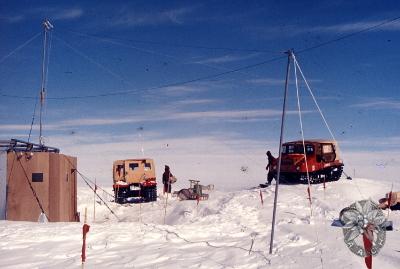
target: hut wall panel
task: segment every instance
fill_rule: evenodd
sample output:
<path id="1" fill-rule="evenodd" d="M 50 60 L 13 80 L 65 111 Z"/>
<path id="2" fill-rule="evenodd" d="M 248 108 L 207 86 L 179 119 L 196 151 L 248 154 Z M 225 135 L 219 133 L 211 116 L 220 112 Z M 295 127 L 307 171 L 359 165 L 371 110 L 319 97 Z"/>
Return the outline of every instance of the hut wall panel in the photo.
<path id="1" fill-rule="evenodd" d="M 41 203 L 45 213 L 49 216 L 49 201 L 48 197 L 49 183 L 49 153 L 45 152 L 35 153 L 29 157 L 27 153 L 20 153 L 8 152 L 7 169 L 9 177 L 7 180 L 7 219 L 10 220 L 37 221 L 41 211 L 39 206 L 27 180 L 26 175 L 31 184 L 38 198 Z M 43 182 L 32 182 L 32 173 L 43 173 Z"/>

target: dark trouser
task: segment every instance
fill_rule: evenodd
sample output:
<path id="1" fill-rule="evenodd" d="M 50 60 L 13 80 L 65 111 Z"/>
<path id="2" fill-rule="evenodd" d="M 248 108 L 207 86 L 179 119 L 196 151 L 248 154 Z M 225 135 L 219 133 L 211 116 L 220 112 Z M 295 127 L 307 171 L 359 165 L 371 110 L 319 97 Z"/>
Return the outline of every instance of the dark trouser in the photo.
<path id="1" fill-rule="evenodd" d="M 169 183 L 165 184 L 164 185 L 164 193 L 171 193 L 171 184 L 167 184 Z"/>
<path id="2" fill-rule="evenodd" d="M 269 185 L 275 177 L 275 173 L 270 171 L 269 170 L 267 178 L 268 182 Z"/>

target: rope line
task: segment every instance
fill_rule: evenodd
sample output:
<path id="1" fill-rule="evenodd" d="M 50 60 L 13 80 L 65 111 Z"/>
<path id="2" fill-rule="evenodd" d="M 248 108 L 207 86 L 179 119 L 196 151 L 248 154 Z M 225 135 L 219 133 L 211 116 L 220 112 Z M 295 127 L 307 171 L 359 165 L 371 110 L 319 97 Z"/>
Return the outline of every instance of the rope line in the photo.
<path id="1" fill-rule="evenodd" d="M 162 53 L 152 50 L 140 48 L 132 45 L 119 42 L 112 38 L 104 38 L 90 35 L 86 35 L 86 36 L 97 39 L 103 42 L 107 42 L 116 45 L 124 47 L 129 48 L 142 52 L 150 54 L 164 57 L 168 58 L 173 59 L 179 63 L 188 64 L 193 64 L 200 65 L 218 70 L 229 70 L 231 69 L 221 66 L 213 65 L 198 61 L 193 62 L 189 62 L 181 60 L 182 59 L 172 55 Z M 239 73 L 254 76 L 260 78 L 262 77 L 258 75 L 246 72 L 237 71 Z"/>
<path id="2" fill-rule="evenodd" d="M 36 114 L 36 110 L 38 102 L 38 99 L 36 99 L 33 111 L 32 119 L 29 132 L 28 139 L 28 144 L 30 141 L 31 136 L 34 123 Z"/>
<path id="3" fill-rule="evenodd" d="M 313 215 L 313 208 L 311 192 L 311 186 L 309 174 L 309 169 L 307 159 L 307 155 L 304 136 L 304 132 L 302 119 L 301 108 L 299 90 L 298 80 L 297 67 L 297 62 L 296 58 L 294 54 L 292 54 L 292 56 L 294 63 L 294 70 L 295 78 L 296 92 L 298 109 L 300 126 L 301 130 L 302 141 L 304 158 L 305 162 L 306 169 L 306 173 L 308 185 L 308 194 L 310 210 L 311 215 L 310 216 L 310 222 Z M 323 248 L 319 247 L 319 251 L 321 267 L 324 268 L 323 257 L 322 249 Z M 316 226 L 315 231 L 316 240 L 317 240 L 316 244 L 315 248 L 316 247 L 321 244 L 320 243 L 318 231 Z"/>
<path id="4" fill-rule="evenodd" d="M 150 44 L 165 46 L 175 47 L 188 48 L 200 49 L 209 50 L 218 50 L 237 51 L 248 52 L 269 53 L 282 53 L 282 51 L 265 50 L 257 49 L 245 49 L 241 48 L 223 47 L 200 46 L 196 45 L 182 44 L 172 43 L 168 43 L 153 41 L 149 41 L 133 39 L 127 39 L 111 37 L 96 35 L 69 30 L 66 29 L 65 31 L 69 32 L 76 35 L 81 36 L 89 37 L 99 39 L 104 39 L 122 41 L 127 41 L 135 43 Z"/>
<path id="5" fill-rule="evenodd" d="M 260 66 L 282 59 L 287 58 L 284 56 L 281 56 L 273 58 L 261 62 L 245 66 L 219 73 L 215 74 L 208 75 L 178 82 L 167 83 L 158 86 L 148 87 L 130 90 L 109 92 L 100 94 L 92 95 L 69 96 L 53 97 L 47 97 L 47 99 L 56 100 L 81 99 L 92 98 L 113 96 L 147 92 L 148 91 L 161 89 L 170 87 L 179 86 L 210 79 L 219 77 L 238 72 L 244 70 Z M 0 94 L 0 96 L 14 98 L 18 98 L 31 99 L 36 98 L 31 96 L 21 96 L 4 94 Z"/>
<path id="6" fill-rule="evenodd" d="M 102 69 L 114 77 L 122 81 L 127 82 L 123 77 L 111 70 L 102 64 L 98 62 L 84 53 L 77 49 L 67 42 L 63 40 L 63 39 L 56 35 L 55 34 L 54 38 L 62 43 L 70 49 L 75 53 L 80 56 L 84 58 L 93 64 Z"/>
<path id="7" fill-rule="evenodd" d="M 305 143 L 304 134 L 303 124 L 302 119 L 301 108 L 299 92 L 298 80 L 297 73 L 296 62 L 296 58 L 294 54 L 292 54 L 292 56 L 294 63 L 294 72 L 297 100 L 298 109 L 300 126 L 302 139 L 303 151 L 306 169 L 306 173 L 308 185 L 308 195 L 310 207 L 311 215 L 312 217 L 312 204 L 311 187 L 309 174 L 309 170 L 307 160 Z"/>
<path id="8" fill-rule="evenodd" d="M 394 23 L 400 20 L 400 16 L 394 18 L 388 19 L 382 22 L 372 26 L 368 27 L 365 28 L 346 35 L 340 36 L 334 39 L 329 40 L 313 46 L 299 50 L 297 53 L 298 54 L 319 48 L 329 44 L 344 40 L 345 39 L 373 30 L 385 25 L 389 24 Z"/>
<path id="9" fill-rule="evenodd" d="M 325 124 L 333 140 L 336 141 L 336 140 L 326 120 L 324 115 L 321 110 L 315 97 L 304 75 L 296 59 L 294 59 L 294 61 L 299 70 L 300 73 L 305 83 L 310 94 L 311 95 L 314 102 Z"/>
<path id="10" fill-rule="evenodd" d="M 0 63 L 1 63 L 21 49 L 30 43 L 35 39 L 41 35 L 41 32 L 38 33 L 32 37 L 22 44 L 6 55 L 4 56 L 0 59 Z"/>
<path id="11" fill-rule="evenodd" d="M 75 170 L 81 177 L 89 188 L 93 191 L 96 195 L 105 205 L 111 213 L 115 216 L 118 221 L 120 221 L 119 217 L 115 214 L 115 213 L 109 206 L 100 196 L 95 190 L 89 183 L 85 178 L 84 175 L 80 173 L 80 172 L 72 162 L 64 155 L 62 155 Z"/>
<path id="12" fill-rule="evenodd" d="M 184 81 L 166 84 L 158 86 L 140 89 L 124 91 L 117 91 L 94 95 L 67 96 L 55 97 L 49 98 L 47 99 L 60 100 L 77 99 L 90 98 L 94 98 L 111 96 L 115 95 L 128 94 L 155 89 L 159 89 L 174 86 L 178 86 L 209 79 L 227 75 L 233 73 L 244 70 L 254 68 L 260 66 L 282 59 L 286 58 L 286 56 L 277 57 L 253 64 L 244 66 L 234 69 L 223 72 L 205 76 L 199 77 L 192 79 Z M 392 18 L 377 24 L 349 34 L 341 36 L 337 38 L 329 40 L 313 46 L 298 50 L 296 54 L 299 54 L 337 42 L 378 28 L 388 24 L 394 23 L 400 20 L 400 16 L 398 17 Z M 5 97 L 14 98 L 31 99 L 36 98 L 31 96 L 22 96 L 5 94 L 1 93 L 0 96 Z M 106 70 L 108 68 L 101 67 Z M 302 69 L 299 67 L 300 73 Z M 87 57 L 82 55 L 82 57 Z M 69 44 L 66 46 L 70 46 Z"/>

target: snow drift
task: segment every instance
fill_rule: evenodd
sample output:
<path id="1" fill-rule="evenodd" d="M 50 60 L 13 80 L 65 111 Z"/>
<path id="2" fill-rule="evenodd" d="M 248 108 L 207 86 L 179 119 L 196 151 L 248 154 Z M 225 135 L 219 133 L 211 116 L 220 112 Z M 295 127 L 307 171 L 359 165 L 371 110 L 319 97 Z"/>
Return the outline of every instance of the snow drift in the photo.
<path id="1" fill-rule="evenodd" d="M 96 218 L 93 222 L 93 193 L 88 189 L 79 188 L 78 199 L 79 211 L 84 213 L 84 208 L 88 208 L 88 222 L 91 227 L 87 237 L 86 268 L 270 268 L 365 268 L 364 260 L 351 253 L 344 244 L 342 230 L 331 226 L 332 220 L 338 217 L 340 210 L 357 200 L 372 198 L 375 202 L 390 190 L 390 185 L 367 179 L 342 180 L 337 182 L 329 183 L 324 191 L 322 185 L 312 185 L 313 217 L 310 216 L 310 209 L 305 185 L 281 185 L 278 200 L 277 219 L 273 255 L 268 254 L 269 246 L 274 188 L 263 189 L 264 206 L 260 200 L 260 192 L 259 188 L 230 192 L 215 191 L 210 193 L 210 199 L 206 201 L 179 201 L 174 198 L 161 195 L 157 202 L 142 204 L 119 205 L 110 203 L 119 220 L 97 199 L 96 204 Z M 81 264 L 82 223 L 39 223 L 0 221 L 0 268 L 77 268 Z M 386 244 L 378 255 L 373 258 L 373 268 L 397 268 L 400 263 L 400 238 L 399 233 L 400 213 L 392 211 L 388 217 L 394 222 L 394 231 L 387 232 Z"/>

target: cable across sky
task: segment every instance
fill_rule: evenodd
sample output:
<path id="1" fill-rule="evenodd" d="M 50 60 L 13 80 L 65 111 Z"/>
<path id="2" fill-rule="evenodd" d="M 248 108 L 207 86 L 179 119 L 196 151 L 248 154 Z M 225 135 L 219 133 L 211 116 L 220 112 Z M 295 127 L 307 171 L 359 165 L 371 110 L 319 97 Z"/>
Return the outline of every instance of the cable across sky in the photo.
<path id="1" fill-rule="evenodd" d="M 121 91 L 112 91 L 98 94 L 88 95 L 63 96 L 55 97 L 47 97 L 47 99 L 52 100 L 87 99 L 131 94 L 146 91 L 154 90 L 171 87 L 184 85 L 196 82 L 207 80 L 224 76 L 234 73 L 262 66 L 286 58 L 286 55 L 283 55 L 270 58 L 256 63 L 217 73 L 186 80 L 168 83 L 156 86 L 153 86 L 136 89 Z M 397 22 L 400 20 L 400 15 L 383 21 L 372 26 L 344 35 L 338 37 L 312 46 L 300 49 L 295 51 L 297 55 L 347 39 L 372 30 L 377 29 L 385 25 Z M 13 95 L 2 93 L 0 93 L 0 96 L 10 98 L 31 99 L 38 98 L 35 96 L 29 96 Z M 39 35 L 36 35 L 23 44 L 25 46 Z M 114 77 L 121 77 L 118 75 L 111 71 L 107 71 L 112 73 Z M 198 46 L 198 48 L 205 48 L 212 49 L 212 47 L 204 47 Z M 76 32 L 75 33 L 83 35 L 82 33 Z M 168 44 L 173 45 L 179 46 L 178 44 Z M 68 43 L 68 47 L 73 48 Z M 230 49 L 230 48 L 219 48 L 222 49 Z M 191 47 L 188 45 L 180 45 L 185 46 Z M 91 35 L 84 34 L 87 36 L 91 36 Z M 197 46 L 190 46 L 194 48 Z M 99 38 L 98 36 L 92 36 Z M 236 49 L 232 48 L 232 51 Z M 104 65 L 102 68 L 105 69 Z M 136 40 L 135 42 L 140 42 Z M 83 56 L 87 59 L 89 58 Z"/>

